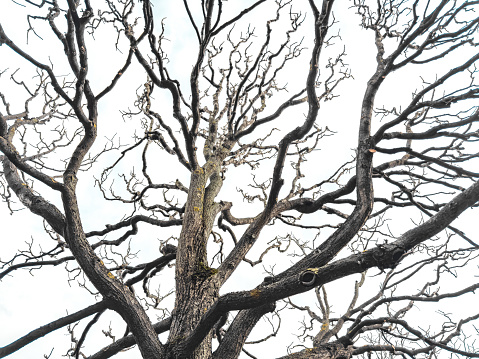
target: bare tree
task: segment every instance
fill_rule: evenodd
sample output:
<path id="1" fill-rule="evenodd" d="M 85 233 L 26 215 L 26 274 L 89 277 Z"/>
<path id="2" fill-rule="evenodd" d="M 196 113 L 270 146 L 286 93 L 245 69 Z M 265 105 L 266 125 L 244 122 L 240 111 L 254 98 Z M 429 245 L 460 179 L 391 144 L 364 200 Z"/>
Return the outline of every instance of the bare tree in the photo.
<path id="1" fill-rule="evenodd" d="M 292 326 L 278 328 L 279 319 L 304 318 L 291 347 L 284 345 L 284 358 L 410 357 L 414 358 L 479 357 L 476 340 L 479 311 L 471 304 L 458 320 L 465 299 L 477 302 L 477 239 L 451 223 L 479 201 L 478 160 L 479 117 L 478 50 L 479 1 L 410 1 L 394 0 L 339 2 L 332 0 L 183 1 L 174 3 L 189 19 L 189 28 L 166 21 L 162 2 L 123 0 L 88 1 L 26 0 L 2 5 L 2 12 L 22 6 L 27 10 L 27 44 L 13 37 L 14 29 L 0 23 L 1 54 L 14 54 L 18 65 L 2 63 L 0 106 L 1 196 L 12 214 L 26 208 L 43 220 L 45 232 L 25 247 L 17 237 L 17 253 L 8 259 L 2 254 L 0 280 L 13 277 L 22 270 L 44 269 L 64 263 L 70 279 L 92 293 L 91 305 L 38 328 L 0 348 L 1 358 L 60 328 L 68 328 L 71 340 L 70 357 L 109 358 L 136 344 L 143 358 L 268 358 L 268 344 L 280 331 L 293 332 Z M 122 316 L 124 334 L 119 340 L 112 327 L 102 332 L 114 341 L 104 348 L 84 344 L 99 318 L 113 312 Z M 88 208 L 79 188 L 84 182 L 103 197 L 88 205 L 106 209 L 104 229 L 89 230 Z M 358 70 L 346 63 L 349 42 L 342 38 L 341 29 L 356 31 L 366 60 Z M 265 279 L 250 278 L 247 290 L 227 292 L 225 282 L 249 266 Z M 369 77 L 356 100 L 340 97 L 341 88 L 361 79 L 364 73 Z M 439 308 L 443 320 L 426 324 L 418 320 L 418 310 Z M 146 233 L 155 233 L 159 252 L 138 251 Z M 262 317 L 272 322 L 273 330 L 247 341 L 252 329 L 262 325 Z M 356 135 L 356 143 L 334 142 L 336 132 Z M 334 287 L 341 290 L 346 306 L 328 296 Z M 30 44 L 40 37 L 47 43 L 40 51 Z M 315 293 L 310 306 L 297 299 Z M 33 68 L 36 75 L 27 81 L 22 73 Z M 188 46 L 186 59 L 177 53 L 182 46 Z M 79 339 L 74 325 L 80 321 L 82 330 Z M 132 103 L 118 100 L 126 92 Z M 343 279 L 354 274 L 355 284 Z M 462 280 L 451 286 L 453 275 Z M 326 127 L 331 119 L 338 125 Z"/>

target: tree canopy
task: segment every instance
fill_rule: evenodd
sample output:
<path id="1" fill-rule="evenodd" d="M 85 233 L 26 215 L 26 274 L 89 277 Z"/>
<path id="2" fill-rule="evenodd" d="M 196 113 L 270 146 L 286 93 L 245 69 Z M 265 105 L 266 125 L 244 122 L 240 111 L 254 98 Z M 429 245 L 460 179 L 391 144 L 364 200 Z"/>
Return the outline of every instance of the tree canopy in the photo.
<path id="1" fill-rule="evenodd" d="M 3 229 L 0 257 L 1 296 L 19 304 L 0 311 L 15 313 L 3 322 L 0 357 L 19 354 L 41 341 L 53 349 L 43 357 L 102 358 L 118 357 L 215 359 L 234 358 L 422 358 L 479 357 L 476 298 L 479 243 L 474 224 L 479 198 L 479 150 L 478 15 L 479 1 L 335 0 L 210 0 L 174 2 L 123 0 L 15 0 L 3 5 L 0 17 L 0 194 L 4 202 Z M 17 297 L 27 287 L 31 299 L 50 296 L 53 306 L 37 305 L 33 310 L 59 313 L 57 318 L 33 328 L 22 316 L 27 309 Z M 61 331 L 66 345 L 48 340 L 52 333 Z"/>

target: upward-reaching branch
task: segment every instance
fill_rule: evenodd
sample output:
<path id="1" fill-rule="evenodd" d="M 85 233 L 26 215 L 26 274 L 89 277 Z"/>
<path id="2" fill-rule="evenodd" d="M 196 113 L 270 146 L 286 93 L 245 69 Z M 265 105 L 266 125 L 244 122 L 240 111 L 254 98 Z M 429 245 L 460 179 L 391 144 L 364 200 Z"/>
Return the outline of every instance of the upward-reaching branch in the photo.
<path id="1" fill-rule="evenodd" d="M 0 47 L 35 69 L 32 80 L 23 80 L 30 68 L 0 70 L 0 195 L 11 214 L 22 216 L 25 207 L 42 219 L 45 233 L 32 233 L 25 242 L 14 221 L 2 221 L 7 231 L 13 224 L 16 235 L 3 243 L 0 261 L 1 284 L 16 283 L 24 269 L 41 281 L 44 268 L 65 269 L 68 279 L 101 299 L 99 303 L 52 322 L 0 348 L 0 356 L 8 354 L 67 324 L 72 344 L 66 356 L 108 358 L 136 344 L 142 358 L 170 359 L 238 358 L 243 350 L 249 356 L 297 358 L 345 359 L 391 355 L 430 358 L 442 351 L 473 357 L 478 356 L 471 334 L 478 319 L 477 313 L 444 313 L 426 329 L 418 324 L 430 304 L 474 295 L 478 240 L 463 224 L 451 223 L 471 207 L 477 208 L 479 189 L 477 168 L 479 129 L 476 38 L 479 20 L 473 11 L 478 1 L 354 1 L 352 7 L 330 0 L 300 2 L 253 0 L 249 5 L 223 0 L 183 1 L 184 13 L 179 17 L 176 4 L 158 7 L 151 1 L 120 0 L 88 1 L 61 0 L 36 2 L 27 0 L 27 32 L 42 36 L 42 58 L 30 44 L 19 47 L 0 25 Z M 460 276 L 464 287 L 444 292 L 444 282 L 448 275 Z M 87 339 L 101 332 L 114 341 L 102 349 Z M 362 92 L 355 84 L 339 90 L 345 80 L 361 81 L 367 75 Z M 300 330 L 294 332 L 288 319 L 302 320 Z M 261 318 L 273 327 L 265 335 Z M 360 47 L 361 62 L 350 56 Z M 169 22 L 169 11 L 175 11 L 175 23 Z M 248 346 L 259 345 L 259 356 Z M 280 344 L 293 341 L 279 353 Z M 355 284 L 345 278 L 355 274 Z M 105 51 L 110 44 L 117 54 Z M 77 341 L 77 328 L 84 328 Z M 90 190 L 93 182 L 100 192 Z M 157 337 L 165 331 L 166 341 Z"/>

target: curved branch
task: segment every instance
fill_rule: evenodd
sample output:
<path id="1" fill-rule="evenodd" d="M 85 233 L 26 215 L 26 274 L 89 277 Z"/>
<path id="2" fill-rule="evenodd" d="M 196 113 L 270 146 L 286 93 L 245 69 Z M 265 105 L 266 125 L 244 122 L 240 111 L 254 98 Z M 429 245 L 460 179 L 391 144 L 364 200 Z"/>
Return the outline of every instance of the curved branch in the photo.
<path id="1" fill-rule="evenodd" d="M 65 225 L 65 217 L 57 207 L 46 200 L 41 195 L 36 195 L 28 185 L 22 181 L 14 165 L 6 158 L 3 159 L 3 168 L 8 185 L 11 188 L 22 203 L 26 207 L 33 213 L 42 217 L 53 229 L 57 233 L 61 236 L 64 236 Z"/>
<path id="2" fill-rule="evenodd" d="M 132 346 L 136 344 L 136 341 L 133 335 L 131 334 L 127 336 L 120 339 L 106 347 L 101 350 L 95 354 L 86 359 L 106 359 L 111 357 L 116 354 L 122 350 Z M 170 326 L 172 321 L 171 317 L 168 318 L 154 324 L 153 328 L 157 334 L 163 333 L 168 330 Z"/>
<path id="3" fill-rule="evenodd" d="M 246 9 L 242 11 L 237 15 L 230 20 L 226 22 L 211 33 L 211 37 L 215 36 L 227 27 L 233 24 L 243 17 L 245 15 L 250 12 L 259 5 L 265 2 L 267 0 L 260 0 L 255 3 Z"/>
<path id="4" fill-rule="evenodd" d="M 79 311 L 54 321 L 34 330 L 10 344 L 0 348 L 0 357 L 7 356 L 38 339 L 58 329 L 83 319 L 89 316 L 104 310 L 108 307 L 105 301 L 100 302 Z"/>
<path id="5" fill-rule="evenodd" d="M 139 222 L 143 222 L 157 226 L 164 227 L 174 226 L 181 225 L 183 220 L 177 219 L 166 221 L 160 220 L 143 215 L 136 215 L 131 218 L 117 223 L 112 225 L 107 224 L 105 229 L 101 230 L 93 231 L 85 233 L 86 237 L 98 236 L 102 236 L 107 234 L 113 231 L 126 227 L 135 225 L 139 223 Z"/>
<path id="6" fill-rule="evenodd" d="M 217 349 L 213 354 L 212 359 L 237 359 L 250 332 L 261 318 L 267 313 L 274 311 L 275 306 L 272 302 L 249 311 L 240 311 L 231 324 Z"/>

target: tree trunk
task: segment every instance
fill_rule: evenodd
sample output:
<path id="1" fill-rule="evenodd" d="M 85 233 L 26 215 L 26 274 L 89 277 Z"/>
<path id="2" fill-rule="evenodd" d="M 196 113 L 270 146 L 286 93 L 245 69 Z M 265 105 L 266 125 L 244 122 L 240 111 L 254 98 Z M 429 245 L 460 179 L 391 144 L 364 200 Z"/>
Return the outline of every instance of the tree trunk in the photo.
<path id="1" fill-rule="evenodd" d="M 182 229 L 178 243 L 178 247 L 176 263 L 176 292 L 175 309 L 172 315 L 173 320 L 168 341 L 171 350 L 175 350 L 176 344 L 184 339 L 195 327 L 203 315 L 213 304 L 218 298 L 219 287 L 215 277 L 217 270 L 208 266 L 207 253 L 207 241 L 212 229 L 214 220 L 220 209 L 220 205 L 213 201 L 222 186 L 222 180 L 214 165 L 207 165 L 205 170 L 200 167 L 192 172 Z M 193 353 L 173 353 L 173 357 L 186 357 L 190 359 L 202 359 L 211 357 L 212 332 L 211 331 Z M 210 183 L 206 186 L 209 177 Z"/>

